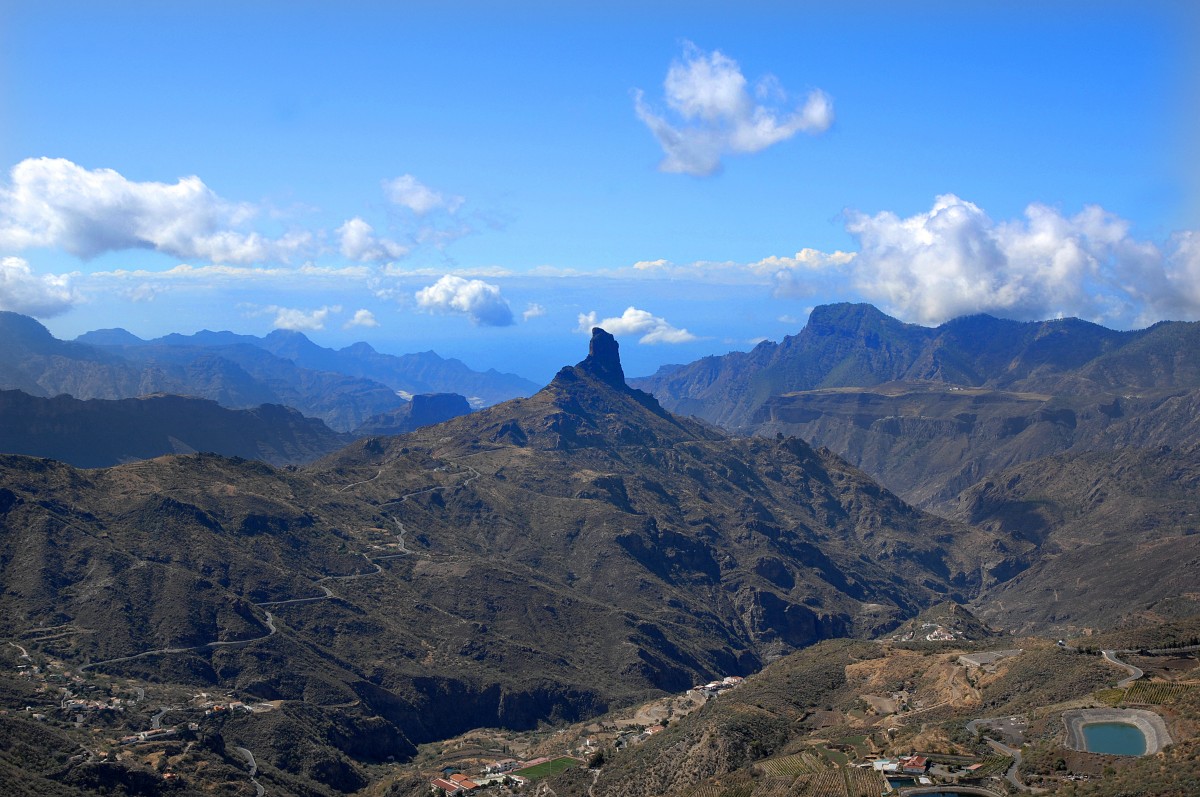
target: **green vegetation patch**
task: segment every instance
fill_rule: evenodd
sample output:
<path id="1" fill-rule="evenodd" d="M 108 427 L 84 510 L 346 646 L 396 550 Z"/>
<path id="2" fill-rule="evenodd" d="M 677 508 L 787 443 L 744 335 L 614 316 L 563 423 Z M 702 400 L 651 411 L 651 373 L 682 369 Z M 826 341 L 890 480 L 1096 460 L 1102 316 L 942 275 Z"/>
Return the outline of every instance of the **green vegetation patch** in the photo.
<path id="1" fill-rule="evenodd" d="M 846 745 L 854 748 L 856 755 L 861 758 L 866 758 L 872 753 L 867 743 L 867 737 L 863 735 L 856 735 L 839 740 L 839 744 Z"/>
<path id="2" fill-rule="evenodd" d="M 569 769 L 580 765 L 580 761 L 571 757 L 559 757 L 532 767 L 516 771 L 515 774 L 528 779 L 534 780 L 561 773 Z"/>
<path id="3" fill-rule="evenodd" d="M 838 750 L 833 749 L 824 745 L 818 745 L 816 748 L 819 752 L 833 763 L 839 766 L 843 766 L 849 763 L 849 757 L 844 753 Z"/>

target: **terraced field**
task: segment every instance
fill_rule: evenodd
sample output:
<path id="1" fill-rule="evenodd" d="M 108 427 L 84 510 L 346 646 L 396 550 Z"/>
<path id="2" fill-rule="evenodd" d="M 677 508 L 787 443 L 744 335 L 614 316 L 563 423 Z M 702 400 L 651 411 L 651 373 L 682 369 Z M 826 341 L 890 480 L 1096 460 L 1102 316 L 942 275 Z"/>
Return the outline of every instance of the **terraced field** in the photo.
<path id="1" fill-rule="evenodd" d="M 1151 682 L 1138 681 L 1134 683 L 1127 689 L 1122 702 L 1126 704 L 1149 705 L 1160 705 L 1172 703 L 1198 686 L 1197 684 L 1183 683 Z"/>
<path id="2" fill-rule="evenodd" d="M 818 773 L 828 769 L 829 765 L 824 759 L 809 751 L 780 758 L 770 759 L 761 762 L 757 765 L 770 776 L 795 778 L 800 775 Z"/>

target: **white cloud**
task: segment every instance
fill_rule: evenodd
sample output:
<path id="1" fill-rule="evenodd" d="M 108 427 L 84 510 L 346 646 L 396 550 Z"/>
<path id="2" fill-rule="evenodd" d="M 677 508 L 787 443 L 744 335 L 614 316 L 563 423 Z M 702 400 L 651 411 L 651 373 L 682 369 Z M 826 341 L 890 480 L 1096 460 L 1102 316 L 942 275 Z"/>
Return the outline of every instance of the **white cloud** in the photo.
<path id="1" fill-rule="evenodd" d="M 831 272 L 841 271 L 854 260 L 857 254 L 838 250 L 830 253 L 811 248 L 804 248 L 791 257 L 770 256 L 747 266 L 751 272 L 770 277 L 774 285 L 775 296 L 810 295 L 818 290 L 822 284 L 827 282 Z"/>
<path id="2" fill-rule="evenodd" d="M 0 257 L 0 309 L 42 318 L 48 318 L 64 313 L 77 303 L 78 299 L 72 287 L 69 277 L 64 275 L 35 275 L 27 262 L 19 257 Z"/>
<path id="3" fill-rule="evenodd" d="M 1200 309 L 1200 231 L 1184 231 L 1175 235 L 1170 243 L 1170 249 L 1164 267 L 1164 286 L 1161 282 L 1156 286 L 1158 290 L 1152 300 L 1158 305 L 1168 309 L 1174 303 L 1194 317 Z"/>
<path id="4" fill-rule="evenodd" d="M 382 182 L 385 195 L 393 203 L 407 208 L 417 215 L 424 215 L 436 209 L 443 208 L 452 213 L 456 212 L 464 201 L 463 197 L 451 195 L 448 196 L 429 188 L 409 173 Z"/>
<path id="5" fill-rule="evenodd" d="M 533 318 L 541 317 L 547 314 L 545 307 L 539 304 L 530 302 L 522 314 L 524 321 L 528 321 Z"/>
<path id="6" fill-rule="evenodd" d="M 502 297 L 499 287 L 477 279 L 468 280 L 457 276 L 445 275 L 434 284 L 417 291 L 415 295 L 419 308 L 431 312 L 466 314 L 474 324 L 487 326 L 507 326 L 513 324 L 513 314 L 507 301 Z"/>
<path id="7" fill-rule="evenodd" d="M 340 250 L 345 257 L 360 262 L 385 262 L 400 259 L 409 253 L 409 248 L 392 240 L 375 236 L 373 227 L 359 216 L 345 222 L 337 231 L 340 242 Z"/>
<path id="8" fill-rule="evenodd" d="M 638 344 L 654 344 L 663 343 L 676 344 L 696 341 L 697 337 L 685 329 L 673 327 L 663 318 L 654 316 L 647 311 L 629 306 L 621 316 L 599 320 L 595 310 L 585 314 L 579 314 L 577 332 L 588 333 L 594 327 L 601 327 L 614 336 L 629 335 L 640 335 Z"/>
<path id="9" fill-rule="evenodd" d="M 197 258 L 217 262 L 244 263 L 267 261 L 285 261 L 314 247 L 312 233 L 300 232 L 273 238 L 240 230 L 258 211 L 250 204 L 230 202 L 219 197 L 196 176 L 182 178 L 175 184 L 130 181 L 112 169 L 87 170 L 65 159 L 33 158 L 19 162 L 10 173 L 10 185 L 0 187 L 0 245 L 7 248 L 56 247 L 85 259 L 110 251 L 145 248 L 184 258 Z"/>
<path id="10" fill-rule="evenodd" d="M 311 311 L 275 306 L 264 307 L 265 312 L 276 315 L 273 324 L 274 328 L 297 331 L 318 331 L 324 329 L 325 320 L 331 315 L 341 314 L 342 310 L 340 306 L 327 306 Z"/>
<path id="11" fill-rule="evenodd" d="M 354 314 L 352 318 L 343 325 L 343 329 L 349 329 L 353 327 L 378 328 L 379 324 L 374 315 L 369 309 L 359 309 Z"/>
<path id="12" fill-rule="evenodd" d="M 126 298 L 135 303 L 152 302 L 162 293 L 162 287 L 149 283 L 141 283 L 122 292 Z"/>
<path id="13" fill-rule="evenodd" d="M 657 139 L 664 152 L 664 158 L 659 167 L 661 171 L 703 176 L 715 173 L 721 167 L 721 158 L 728 154 L 752 154 L 803 132 L 815 135 L 827 131 L 834 119 L 832 100 L 819 89 L 809 92 L 803 103 L 789 111 L 765 102 L 786 103 L 787 97 L 777 79 L 769 75 L 758 82 L 754 92 L 763 103 L 754 102 L 737 62 L 718 51 L 706 54 L 689 42 L 685 44 L 683 60 L 673 62 L 664 81 L 665 101 L 679 121 L 672 122 L 646 104 L 643 91 L 635 91 L 635 112 Z"/>
<path id="14" fill-rule="evenodd" d="M 1200 315 L 1200 293 L 1193 231 L 1175 235 L 1166 254 L 1155 244 L 1131 238 L 1129 223 L 1094 205 L 1069 218 L 1053 208 L 1037 203 L 1027 206 L 1024 219 L 995 223 L 981 208 L 950 193 L 937 198 L 930 211 L 903 218 L 886 211 L 873 216 L 848 211 L 846 229 L 859 239 L 860 251 L 849 266 L 852 283 L 863 296 L 908 319 L 926 323 L 938 323 L 963 314 L 985 312 L 1030 319 L 1072 315 L 1102 321 L 1117 319 L 1137 323 L 1161 318 L 1168 314 Z"/>
<path id="15" fill-rule="evenodd" d="M 276 267 L 272 268 L 220 265 L 193 266 L 189 264 L 180 264 L 171 268 L 158 271 L 142 269 L 101 271 L 78 275 L 75 280 L 81 288 L 98 288 L 106 291 L 111 284 L 137 283 L 134 287 L 121 289 L 127 297 L 135 301 L 148 300 L 169 290 L 182 289 L 214 289 L 223 286 L 234 286 L 238 289 L 250 289 L 261 286 L 274 290 L 300 288 L 314 290 L 342 289 L 355 283 L 369 283 L 375 275 L 375 270 L 366 266 L 325 267 L 308 264 L 297 267 Z"/>

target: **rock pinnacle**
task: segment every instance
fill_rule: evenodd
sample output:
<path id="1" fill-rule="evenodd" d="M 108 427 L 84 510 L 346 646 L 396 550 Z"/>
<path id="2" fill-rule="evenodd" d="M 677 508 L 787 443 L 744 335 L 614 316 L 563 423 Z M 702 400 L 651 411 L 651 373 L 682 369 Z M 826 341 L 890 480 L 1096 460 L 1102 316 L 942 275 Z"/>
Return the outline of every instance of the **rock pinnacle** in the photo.
<path id="1" fill-rule="evenodd" d="M 613 335 L 599 327 L 593 327 L 588 357 L 577 365 L 579 369 L 599 380 L 621 389 L 626 389 L 625 378 L 619 355 L 619 345 Z"/>

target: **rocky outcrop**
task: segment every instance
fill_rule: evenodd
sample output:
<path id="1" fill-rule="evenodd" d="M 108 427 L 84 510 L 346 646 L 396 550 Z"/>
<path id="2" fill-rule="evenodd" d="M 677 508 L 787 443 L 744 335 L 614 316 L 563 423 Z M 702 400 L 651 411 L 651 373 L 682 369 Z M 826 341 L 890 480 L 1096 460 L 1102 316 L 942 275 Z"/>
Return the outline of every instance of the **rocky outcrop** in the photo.
<path id="1" fill-rule="evenodd" d="M 443 422 L 453 418 L 468 414 L 472 411 L 467 399 L 459 394 L 448 393 L 414 395 L 409 403 L 394 411 L 373 417 L 353 432 L 357 436 L 394 435 L 407 433 L 423 427 Z"/>

